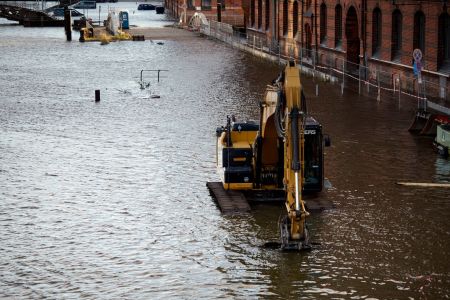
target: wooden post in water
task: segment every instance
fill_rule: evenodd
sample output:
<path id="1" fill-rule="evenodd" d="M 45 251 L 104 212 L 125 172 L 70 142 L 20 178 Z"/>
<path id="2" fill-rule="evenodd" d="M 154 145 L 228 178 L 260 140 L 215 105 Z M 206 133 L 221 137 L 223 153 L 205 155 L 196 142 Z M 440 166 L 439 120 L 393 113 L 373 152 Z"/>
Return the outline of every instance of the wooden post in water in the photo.
<path id="1" fill-rule="evenodd" d="M 85 31 L 82 27 L 82 29 L 80 29 L 80 33 L 79 42 L 85 42 Z"/>
<path id="2" fill-rule="evenodd" d="M 379 102 L 381 100 L 380 93 L 380 81 L 379 74 L 379 70 L 377 70 L 377 80 L 378 90 L 377 101 Z"/>
<path id="3" fill-rule="evenodd" d="M 67 41 L 71 41 L 72 40 L 71 17 L 71 11 L 66 5 L 64 8 L 64 18 L 65 32 Z"/>
<path id="4" fill-rule="evenodd" d="M 222 6 L 221 2 L 217 2 L 217 21 L 220 22 L 221 22 L 221 10 Z M 221 0 L 223 1 L 225 0 Z"/>
<path id="5" fill-rule="evenodd" d="M 358 68 L 358 88 L 359 86 L 358 90 L 358 93 L 361 94 L 361 68 L 362 67 Z"/>
<path id="6" fill-rule="evenodd" d="M 100 90 L 95 90 L 95 102 L 100 102 Z"/>
<path id="7" fill-rule="evenodd" d="M 303 70 L 303 64 L 302 66 L 303 58 L 303 48 L 300 48 L 300 68 L 302 72 Z"/>

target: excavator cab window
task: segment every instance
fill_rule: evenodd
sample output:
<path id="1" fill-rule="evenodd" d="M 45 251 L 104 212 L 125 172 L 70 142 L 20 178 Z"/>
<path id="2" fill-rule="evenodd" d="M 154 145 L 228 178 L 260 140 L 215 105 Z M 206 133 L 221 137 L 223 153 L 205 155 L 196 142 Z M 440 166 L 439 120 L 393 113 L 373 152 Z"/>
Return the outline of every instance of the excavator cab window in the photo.
<path id="1" fill-rule="evenodd" d="M 322 137 L 321 130 L 319 126 L 306 126 L 304 133 L 305 140 L 304 147 L 304 157 L 305 161 L 304 176 L 304 192 L 317 192 L 321 191 L 322 187 L 323 170 Z"/>

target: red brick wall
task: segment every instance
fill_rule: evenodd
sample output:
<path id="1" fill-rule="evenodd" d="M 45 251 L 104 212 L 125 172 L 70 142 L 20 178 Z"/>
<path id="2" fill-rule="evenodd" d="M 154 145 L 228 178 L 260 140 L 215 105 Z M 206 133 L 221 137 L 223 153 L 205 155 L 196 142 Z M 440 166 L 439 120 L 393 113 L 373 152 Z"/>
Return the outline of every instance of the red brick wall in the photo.
<path id="1" fill-rule="evenodd" d="M 295 44 L 297 48 L 305 47 L 305 24 L 309 24 L 312 30 L 312 50 L 316 47 L 316 41 L 320 44 L 320 6 L 323 2 L 327 7 L 326 38 L 322 44 L 318 45 L 318 50 L 326 53 L 328 52 L 341 58 L 347 59 L 346 19 L 348 11 L 351 6 L 355 8 L 358 24 L 357 32 L 360 39 L 360 64 L 366 62 L 371 69 L 378 69 L 412 78 L 412 56 L 414 41 L 414 15 L 420 9 L 425 14 L 425 47 L 423 61 L 424 70 L 429 80 L 439 82 L 439 76 L 448 77 L 444 74 L 440 75 L 437 64 L 438 40 L 438 17 L 444 11 L 442 2 L 432 1 L 397 0 L 394 6 L 390 0 L 366 0 L 367 5 L 364 19 L 362 8 L 364 4 L 363 0 L 312 0 L 309 8 L 305 7 L 306 2 L 299 2 L 300 9 L 298 25 L 299 31 L 296 37 L 292 37 L 292 15 L 293 1 L 289 0 L 289 29 L 287 35 L 283 35 L 283 0 L 278 0 L 278 24 L 277 29 L 278 39 L 286 55 L 290 45 Z M 401 46 L 398 60 L 392 61 L 391 53 L 392 35 L 392 15 L 395 9 L 399 9 L 402 15 Z M 381 46 L 376 58 L 372 56 L 372 39 L 373 11 L 376 6 L 380 8 L 382 14 L 381 37 Z M 338 3 L 342 6 L 342 42 L 339 48 L 335 46 L 335 8 Z M 264 35 L 269 41 L 272 36 L 271 26 L 268 31 L 253 28 L 252 33 L 256 30 L 259 36 Z M 255 9 L 257 15 L 257 0 L 250 0 L 255 2 Z M 265 20 L 265 9 L 264 6 L 262 19 Z M 309 12 L 308 16 L 303 17 L 302 8 L 304 13 Z M 314 16 L 319 18 L 314 22 Z M 364 20 L 365 29 L 363 25 Z"/>
<path id="2" fill-rule="evenodd" d="M 248 0 L 211 0 L 211 9 L 207 10 L 201 10 L 197 12 L 205 13 L 206 18 L 210 19 L 217 20 L 217 3 L 221 1 L 225 1 L 225 9 L 221 11 L 222 22 L 238 26 L 245 26 L 244 17 L 244 11 L 246 7 Z M 178 19 L 179 19 L 183 11 L 184 0 L 165 0 L 166 9 L 168 9 L 171 15 Z M 201 0 L 194 0 L 192 1 L 194 8 L 190 8 L 186 9 L 186 19 L 188 23 L 190 19 L 197 11 L 195 7 L 201 7 Z M 186 4 L 188 1 L 186 0 Z"/>

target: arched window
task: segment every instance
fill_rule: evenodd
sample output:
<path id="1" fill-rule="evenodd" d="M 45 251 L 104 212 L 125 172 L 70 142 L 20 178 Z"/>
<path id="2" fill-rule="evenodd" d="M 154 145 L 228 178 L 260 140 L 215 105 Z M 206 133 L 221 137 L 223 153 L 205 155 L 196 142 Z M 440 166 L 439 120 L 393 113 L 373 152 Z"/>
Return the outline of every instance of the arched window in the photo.
<path id="1" fill-rule="evenodd" d="M 339 3 L 335 8 L 335 47 L 337 47 L 341 45 L 342 41 L 342 7 Z"/>
<path id="2" fill-rule="evenodd" d="M 327 34 L 327 13 L 327 9 L 325 3 L 322 3 L 320 7 L 320 43 L 326 42 L 325 41 Z"/>
<path id="3" fill-rule="evenodd" d="M 424 54 L 425 48 L 425 16 L 423 12 L 421 11 L 417 11 L 414 17 L 414 23 L 413 44 L 413 48 L 416 49 L 420 49 Z"/>
<path id="4" fill-rule="evenodd" d="M 306 5 L 305 6 L 307 10 L 311 5 L 311 0 L 306 0 Z"/>
<path id="5" fill-rule="evenodd" d="M 307 49 L 305 56 L 307 57 L 311 57 L 312 41 L 312 34 L 310 25 L 307 22 L 304 27 L 305 37 L 305 41 L 306 51 Z"/>
<path id="6" fill-rule="evenodd" d="M 450 63 L 450 15 L 446 12 L 439 15 L 438 28 L 438 65 L 438 69 L 444 66 L 448 66 Z"/>
<path id="7" fill-rule="evenodd" d="M 402 45 L 402 16 L 401 11 L 397 9 L 393 12 L 392 17 L 392 30 L 391 51 L 391 60 L 396 60 L 400 58 Z"/>
<path id="8" fill-rule="evenodd" d="M 288 0 L 284 0 L 283 3 L 283 35 L 285 35 L 285 37 L 288 33 Z"/>
<path id="9" fill-rule="evenodd" d="M 258 0 L 258 28 L 262 29 L 262 0 Z"/>
<path id="10" fill-rule="evenodd" d="M 250 15 L 251 27 L 254 27 L 255 25 L 255 1 L 257 0 L 250 0 Z"/>
<path id="11" fill-rule="evenodd" d="M 382 28 L 382 18 L 381 11 L 378 7 L 373 10 L 372 19 L 372 56 L 376 56 L 379 52 L 381 46 Z"/>
<path id="12" fill-rule="evenodd" d="M 299 8 L 298 1 L 294 1 L 293 6 L 293 38 L 294 36 L 294 39 L 298 32 L 298 24 Z"/>
<path id="13" fill-rule="evenodd" d="M 265 0 L 265 30 L 269 30 L 270 18 L 270 0 Z"/>

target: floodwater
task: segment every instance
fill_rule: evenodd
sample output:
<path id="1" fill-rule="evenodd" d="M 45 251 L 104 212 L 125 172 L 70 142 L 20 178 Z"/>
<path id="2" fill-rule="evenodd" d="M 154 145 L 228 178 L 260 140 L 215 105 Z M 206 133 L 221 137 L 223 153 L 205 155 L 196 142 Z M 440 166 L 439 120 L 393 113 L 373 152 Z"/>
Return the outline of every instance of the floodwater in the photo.
<path id="1" fill-rule="evenodd" d="M 65 42 L 63 28 L 22 28 L 1 20 L 0 32 L 0 298 L 177 299 L 245 298 L 294 299 L 444 299 L 450 297 L 450 190 L 398 186 L 396 182 L 450 182 L 450 163 L 433 153 L 430 138 L 413 136 L 407 132 L 415 104 L 384 99 L 379 102 L 348 91 L 342 97 L 338 87 L 320 83 L 318 98 L 313 80 L 305 77 L 304 84 L 311 113 L 319 119 L 332 139 L 332 146 L 326 149 L 326 176 L 333 186 L 319 196 L 334 201 L 336 208 L 312 216 L 309 220 L 312 241 L 319 244 L 315 250 L 305 253 L 283 253 L 261 247 L 264 243 L 278 239 L 277 221 L 283 206 L 257 204 L 250 215 L 222 216 L 204 184 L 219 180 L 215 167 L 215 128 L 225 123 L 227 114 L 235 114 L 239 120 L 258 119 L 258 103 L 266 86 L 278 73 L 280 66 L 257 59 L 221 43 L 198 37 L 191 40 L 155 42 L 116 42 L 103 47 L 98 43 Z M 141 69 L 168 69 L 159 83 L 147 72 L 143 78 L 151 83 L 148 89 L 140 90 L 138 83 Z M 101 102 L 94 103 L 95 89 L 101 89 Z M 155 23 L 165 22 L 154 15 Z"/>

